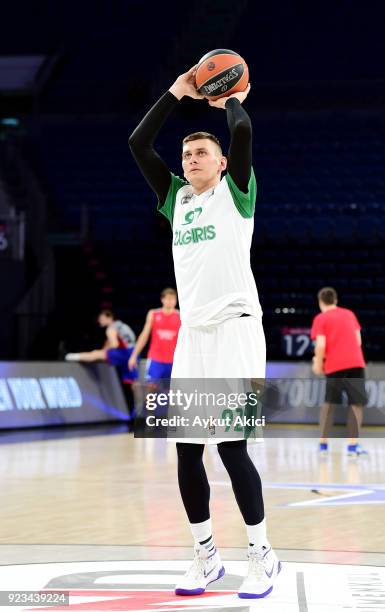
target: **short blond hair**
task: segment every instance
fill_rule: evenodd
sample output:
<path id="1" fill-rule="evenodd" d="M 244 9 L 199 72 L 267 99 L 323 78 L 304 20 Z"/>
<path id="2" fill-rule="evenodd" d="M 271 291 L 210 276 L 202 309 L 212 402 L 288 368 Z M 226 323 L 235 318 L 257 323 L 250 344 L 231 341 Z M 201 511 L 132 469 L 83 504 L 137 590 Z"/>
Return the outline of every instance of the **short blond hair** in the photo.
<path id="1" fill-rule="evenodd" d="M 200 132 L 195 132 L 187 136 L 183 139 L 182 144 L 183 145 L 187 144 L 189 142 L 201 139 L 206 139 L 210 140 L 215 143 L 218 147 L 222 155 L 222 148 L 219 139 L 214 135 L 210 133 L 203 131 L 198 131 Z"/>
<path id="2" fill-rule="evenodd" d="M 165 297 L 167 295 L 175 295 L 173 296 L 177 297 L 177 292 L 174 288 L 168 287 L 164 289 L 163 289 L 160 295 L 161 298 Z"/>

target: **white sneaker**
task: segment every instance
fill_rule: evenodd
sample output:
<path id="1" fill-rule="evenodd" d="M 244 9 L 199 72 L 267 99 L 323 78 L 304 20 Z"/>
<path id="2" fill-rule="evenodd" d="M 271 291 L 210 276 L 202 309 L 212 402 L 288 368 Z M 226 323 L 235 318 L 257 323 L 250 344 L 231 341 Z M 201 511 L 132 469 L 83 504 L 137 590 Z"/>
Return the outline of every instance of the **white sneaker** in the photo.
<path id="1" fill-rule="evenodd" d="M 281 563 L 269 544 L 268 548 L 264 547 L 255 549 L 249 546 L 248 551 L 248 557 L 249 561 L 248 574 L 244 580 L 238 592 L 239 598 L 262 598 L 266 596 L 272 591 L 274 581 L 281 569 Z"/>
<path id="2" fill-rule="evenodd" d="M 78 353 L 69 353 L 65 355 L 65 360 L 68 361 L 80 361 L 80 354 Z"/>
<path id="3" fill-rule="evenodd" d="M 209 556 L 207 556 L 207 550 L 196 549 L 193 562 L 191 566 L 184 576 L 180 580 L 175 587 L 175 595 L 199 595 L 205 592 L 207 585 L 223 576 L 225 572 L 219 553 L 217 550 Z"/>

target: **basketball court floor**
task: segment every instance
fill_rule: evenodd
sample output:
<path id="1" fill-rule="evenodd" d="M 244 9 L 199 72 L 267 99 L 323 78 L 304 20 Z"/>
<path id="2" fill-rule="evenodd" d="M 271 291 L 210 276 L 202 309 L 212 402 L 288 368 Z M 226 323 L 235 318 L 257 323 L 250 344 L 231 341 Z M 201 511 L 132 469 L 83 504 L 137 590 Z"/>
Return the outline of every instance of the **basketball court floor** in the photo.
<path id="1" fill-rule="evenodd" d="M 317 440 L 313 438 L 270 438 L 248 448 L 263 479 L 269 538 L 283 563 L 283 569 L 270 596 L 263 600 L 240 600 L 235 593 L 246 570 L 246 536 L 227 476 L 214 446 L 206 449 L 205 459 L 211 484 L 211 504 L 215 539 L 223 557 L 226 573 L 224 579 L 210 585 L 205 595 L 198 597 L 175 597 L 172 586 L 190 564 L 192 557 L 192 541 L 177 487 L 175 445 L 160 439 L 135 439 L 131 432 L 99 430 L 92 435 L 65 434 L 17 437 L 2 435 L 0 442 L 1 503 L 0 508 L 0 591 L 53 591 L 69 593 L 69 605 L 50 606 L 50 610 L 158 611 L 179 610 L 265 610 L 281 612 L 306 612 L 385 610 L 385 450 L 381 432 L 361 442 L 370 451 L 368 456 L 352 459 L 346 456 L 344 439 L 333 439 L 329 456 L 321 459 L 317 452 Z M 27 610 L 48 609 L 41 606 L 6 604 L 6 594 L 0 593 L 0 610 Z"/>

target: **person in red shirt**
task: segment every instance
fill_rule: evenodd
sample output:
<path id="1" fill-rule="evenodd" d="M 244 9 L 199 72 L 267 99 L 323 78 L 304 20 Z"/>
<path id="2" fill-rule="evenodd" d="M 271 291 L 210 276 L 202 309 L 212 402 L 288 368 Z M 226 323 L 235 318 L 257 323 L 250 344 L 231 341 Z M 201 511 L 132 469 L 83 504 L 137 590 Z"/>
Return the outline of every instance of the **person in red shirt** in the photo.
<path id="1" fill-rule="evenodd" d="M 171 288 L 166 288 L 161 293 L 160 300 L 161 298 L 162 308 L 149 310 L 146 319 L 143 329 L 137 341 L 128 363 L 129 370 L 133 370 L 136 368 L 138 356 L 145 346 L 151 335 L 146 374 L 146 381 L 156 383 L 161 380 L 167 381 L 171 378 L 171 374 L 174 355 L 179 329 L 181 324 L 179 312 L 176 308 L 177 298 L 177 293 L 175 289 Z"/>
<path id="2" fill-rule="evenodd" d="M 348 420 L 348 430 L 351 438 L 348 445 L 348 454 L 354 456 L 366 453 L 357 442 L 358 437 L 363 418 L 363 407 L 366 402 L 365 379 L 365 362 L 362 350 L 361 327 L 355 315 L 351 310 L 337 306 L 338 298 L 337 293 L 333 287 L 325 287 L 318 292 L 318 300 L 321 313 L 314 318 L 311 330 L 311 337 L 315 342 L 315 354 L 313 358 L 313 372 L 317 375 L 326 374 L 326 385 L 325 402 L 321 409 L 320 418 L 321 435 L 319 451 L 324 452 L 328 450 L 327 436 L 332 420 L 335 405 L 341 405 L 343 392 L 347 394 L 348 400 L 351 407 Z"/>

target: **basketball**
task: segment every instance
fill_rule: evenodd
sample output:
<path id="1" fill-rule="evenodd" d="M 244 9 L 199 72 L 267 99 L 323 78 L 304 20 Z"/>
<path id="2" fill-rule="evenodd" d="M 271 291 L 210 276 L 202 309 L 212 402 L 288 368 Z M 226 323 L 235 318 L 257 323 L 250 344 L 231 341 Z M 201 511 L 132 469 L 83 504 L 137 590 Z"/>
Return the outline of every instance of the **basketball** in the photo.
<path id="1" fill-rule="evenodd" d="M 245 90 L 249 81 L 249 74 L 248 67 L 244 59 L 237 53 L 231 50 L 223 49 L 216 49 L 204 55 L 199 61 L 196 74 L 196 86 L 199 92 L 205 97 L 210 100 L 215 100 Z"/>

